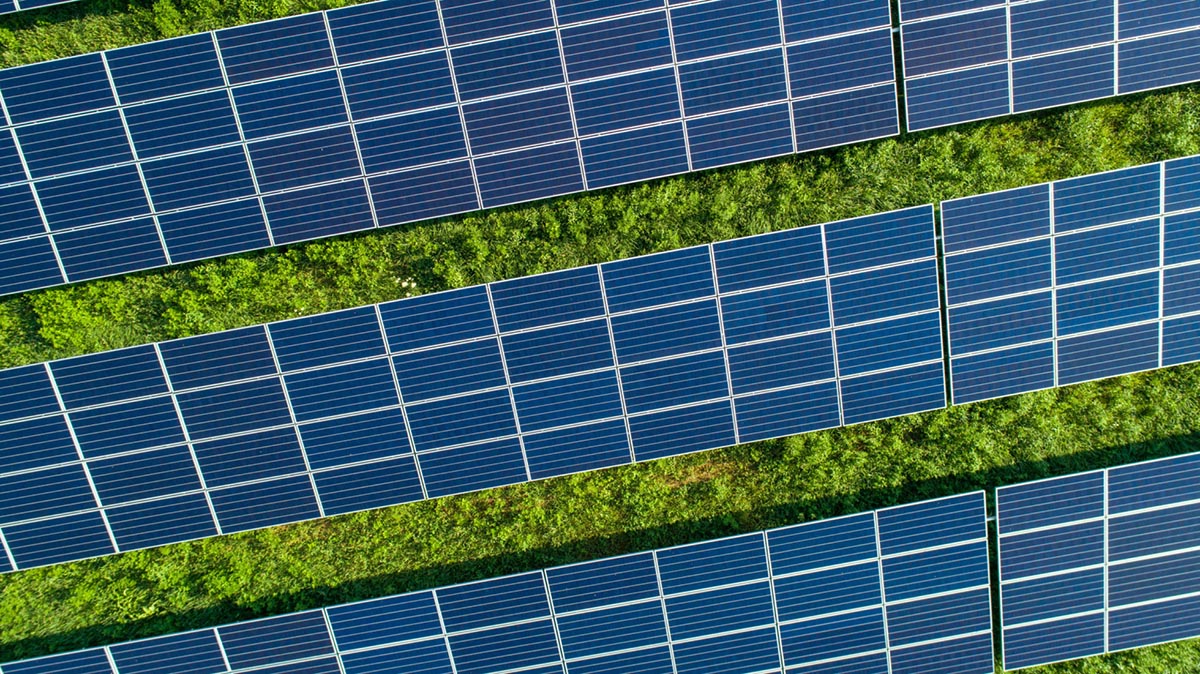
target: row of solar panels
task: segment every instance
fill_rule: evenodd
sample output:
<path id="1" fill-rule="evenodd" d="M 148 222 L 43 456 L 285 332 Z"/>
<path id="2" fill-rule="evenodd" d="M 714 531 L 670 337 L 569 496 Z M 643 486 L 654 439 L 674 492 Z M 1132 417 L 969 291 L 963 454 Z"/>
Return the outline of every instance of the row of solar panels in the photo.
<path id="1" fill-rule="evenodd" d="M 1200 6 L 1193 0 L 1052 0 L 1007 2 L 1003 0 L 906 0 L 900 3 L 908 129 L 926 129 L 1155 89 L 1200 78 Z"/>
<path id="2" fill-rule="evenodd" d="M 0 291 L 13 292 L 541 198 L 898 133 L 888 0 L 855 0 L 829 7 L 793 0 L 713 0 L 666 7 L 662 0 L 606 3 L 539 0 L 513 3 L 416 0 L 384 1 L 0 71 L 0 89 L 12 127 L 0 143 L 0 201 L 16 215 L 0 226 L 0 255 L 17 262 L 0 271 Z"/>
<path id="3" fill-rule="evenodd" d="M 709 674 L 786 671 L 790 674 L 984 674 L 994 671 L 987 527 L 983 492 L 968 494 L 751 534 L 293 614 L 2 665 L 2 674 L 213 674 L 232 672 L 339 674 L 438 672 L 489 674 L 516 670 L 551 674 Z M 997 488 L 996 497 L 1000 633 L 1006 671 L 1200 636 L 1200 453 Z"/>
<path id="4" fill-rule="evenodd" d="M 21 569 L 470 491 L 930 410 L 968 402 L 1200 360 L 1200 156 L 942 203 L 946 309 L 942 309 L 932 205 L 428 295 L 322 315 L 0 371 L 0 565 L 1 570 Z M 948 326 L 949 388 L 944 378 L 943 318 Z"/>
<path id="5" fill-rule="evenodd" d="M 666 4 L 663 0 L 475 2 L 463 0 L 385 0 L 373 3 L 0 71 L 0 90 L 9 127 L 0 137 L 0 203 L 10 215 L 0 227 L 0 255 L 13 262 L 0 271 L 0 295 L 267 247 L 895 135 L 900 128 L 888 0 L 709 0 Z M 1200 80 L 1200 11 L 1193 2 L 1045 0 L 942 16 L 941 11 L 974 9 L 978 2 L 920 2 L 902 2 L 907 125 L 912 130 Z M 1107 46 L 1082 49 L 1077 41 L 1096 37 L 1078 25 L 1110 27 Z M 1108 76 L 1094 64 L 1108 49 Z"/>
<path id="6" fill-rule="evenodd" d="M 993 669 L 986 512 L 983 492 L 975 493 L 733 537 L 241 623 L 3 665 L 2 674 L 213 674 L 250 671 L 274 674 L 413 674 L 418 673 L 495 674 L 515 671 L 542 674 L 740 674 L 784 671 L 802 674 L 989 674 Z"/>

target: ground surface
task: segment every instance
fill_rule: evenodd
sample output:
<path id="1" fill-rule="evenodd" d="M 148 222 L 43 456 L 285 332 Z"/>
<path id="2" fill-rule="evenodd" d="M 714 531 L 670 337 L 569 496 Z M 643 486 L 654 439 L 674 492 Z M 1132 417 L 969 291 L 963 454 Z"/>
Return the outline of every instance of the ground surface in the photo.
<path id="1" fill-rule="evenodd" d="M 181 545 L 0 576 L 0 662 L 709 538 L 1200 449 L 1200 366 L 1187 366 L 893 420 Z M 201 333 L 746 235 L 1200 153 L 1200 85 L 631 186 L 36 293 L 0 300 L 0 368 Z M 279 0 L 187 0 L 126 4 L 124 0 L 89 0 L 55 9 L 0 19 L 0 67 L 320 9 L 335 4 Z M 1032 670 L 1038 674 L 1159 673 L 1200 672 L 1200 640 Z"/>

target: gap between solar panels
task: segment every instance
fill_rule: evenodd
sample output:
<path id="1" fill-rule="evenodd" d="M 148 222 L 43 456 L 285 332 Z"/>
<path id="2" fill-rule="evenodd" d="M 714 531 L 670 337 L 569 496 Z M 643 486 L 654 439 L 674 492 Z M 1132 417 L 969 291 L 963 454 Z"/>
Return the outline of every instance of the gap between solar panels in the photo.
<path id="1" fill-rule="evenodd" d="M 251 671 L 266 674 L 411 674 L 415 672 L 570 674 L 834 674 L 990 674 L 994 668 L 985 494 L 978 492 L 738 536 L 331 607 L 2 665 L 1 674 L 214 674 Z"/>
<path id="2" fill-rule="evenodd" d="M 900 130 L 890 6 L 887 0 L 703 0 L 698 2 L 561 0 L 387 0 L 0 71 L 0 97 L 7 127 L 0 135 L 0 203 L 9 215 L 0 226 L 0 295 L 207 258 L 896 135 Z M 906 0 L 900 3 L 908 130 L 912 131 L 1200 80 L 1200 8 L 1191 0 L 1041 0 L 1007 3 L 990 0 Z"/>
<path id="3" fill-rule="evenodd" d="M 374 508 L 942 408 L 950 401 L 964 403 L 1200 360 L 1200 156 L 942 203 L 946 311 L 941 306 L 933 206 L 924 206 L 433 294 L 327 314 L 0 371 L 0 571 L 22 569 Z M 942 319 L 950 335 L 944 356 Z"/>

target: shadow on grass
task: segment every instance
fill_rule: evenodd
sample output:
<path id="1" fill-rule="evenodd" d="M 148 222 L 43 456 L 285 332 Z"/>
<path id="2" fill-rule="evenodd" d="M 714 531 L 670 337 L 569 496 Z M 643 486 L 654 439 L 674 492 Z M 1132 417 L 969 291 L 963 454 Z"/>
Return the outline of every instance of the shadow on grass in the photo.
<path id="1" fill-rule="evenodd" d="M 27 658 L 255 618 L 402 593 L 708 539 L 988 488 L 989 504 L 994 487 L 1050 476 L 1057 476 L 1200 450 L 1200 432 L 1160 439 L 1011 464 L 982 471 L 913 482 L 898 488 L 872 489 L 827 498 L 803 500 L 571 542 L 566 544 L 395 573 L 389 573 L 305 590 L 246 603 L 231 601 L 200 609 L 115 624 L 97 625 L 45 636 L 17 640 L 0 647 L 0 662 Z"/>

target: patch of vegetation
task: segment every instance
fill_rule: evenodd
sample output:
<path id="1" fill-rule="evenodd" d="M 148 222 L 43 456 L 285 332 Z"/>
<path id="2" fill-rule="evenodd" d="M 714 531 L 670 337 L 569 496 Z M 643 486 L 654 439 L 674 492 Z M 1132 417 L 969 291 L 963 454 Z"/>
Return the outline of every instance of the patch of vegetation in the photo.
<path id="1" fill-rule="evenodd" d="M 1200 449 L 1200 366 L 1186 366 L 864 425 L 151 550 L 0 576 L 0 662 L 61 651 L 697 540 Z M 11 297 L 0 300 L 0 368 L 365 304 L 425 292 L 531 274 L 1200 153 L 1200 86 L 1183 88 L 758 163 Z M 335 4 L 273 0 L 122 2 L 118 0 L 84 0 L 80 3 L 0 20 L 1 65 L 12 65 L 323 8 Z M 1200 672 L 1200 642 L 1191 641 L 1032 670 L 1041 674 Z"/>

